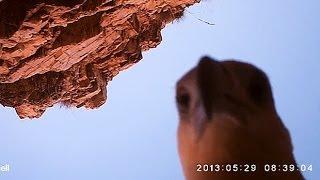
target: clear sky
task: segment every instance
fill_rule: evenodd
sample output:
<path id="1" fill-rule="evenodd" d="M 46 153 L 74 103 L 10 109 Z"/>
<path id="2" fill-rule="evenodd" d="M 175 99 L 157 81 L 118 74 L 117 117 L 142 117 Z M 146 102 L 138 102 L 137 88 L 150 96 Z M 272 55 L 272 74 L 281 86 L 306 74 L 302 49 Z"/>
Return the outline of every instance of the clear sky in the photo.
<path id="1" fill-rule="evenodd" d="M 164 40 L 158 47 L 145 53 L 142 61 L 130 69 L 121 73 L 108 85 L 108 102 L 97 110 L 72 109 L 56 106 L 46 111 L 41 119 L 30 121 L 20 121 L 13 109 L 0 107 L 0 164 L 10 164 L 10 173 L 0 173 L 0 179 L 19 180 L 69 180 L 106 179 L 110 180 L 125 179 L 179 180 L 183 178 L 176 148 L 177 114 L 174 101 L 175 83 L 185 72 L 195 65 L 201 56 L 208 55 L 219 59 L 236 58 L 255 64 L 268 74 L 272 84 L 278 112 L 291 133 L 296 158 L 299 164 L 313 164 L 313 172 L 304 173 L 307 179 L 320 179 L 319 137 L 320 133 L 320 29 L 320 0 L 301 1 L 297 0 L 265 1 L 247 0 L 243 1 L 229 0 L 209 0 L 190 8 L 183 19 L 167 26 L 162 32 Z M 217 24 L 211 26 L 196 19 L 195 17 Z"/>

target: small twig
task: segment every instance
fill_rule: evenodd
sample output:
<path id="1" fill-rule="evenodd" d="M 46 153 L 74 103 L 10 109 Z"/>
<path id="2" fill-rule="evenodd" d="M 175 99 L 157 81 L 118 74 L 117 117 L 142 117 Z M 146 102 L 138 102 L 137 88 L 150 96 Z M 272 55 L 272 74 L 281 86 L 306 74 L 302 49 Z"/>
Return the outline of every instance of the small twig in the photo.
<path id="1" fill-rule="evenodd" d="M 192 15 L 192 17 L 196 18 L 196 19 L 209 25 L 216 25 L 213 23 L 211 23 L 207 21 L 201 19 L 195 16 L 194 13 L 189 12 L 191 11 L 185 10 L 187 12 Z"/>

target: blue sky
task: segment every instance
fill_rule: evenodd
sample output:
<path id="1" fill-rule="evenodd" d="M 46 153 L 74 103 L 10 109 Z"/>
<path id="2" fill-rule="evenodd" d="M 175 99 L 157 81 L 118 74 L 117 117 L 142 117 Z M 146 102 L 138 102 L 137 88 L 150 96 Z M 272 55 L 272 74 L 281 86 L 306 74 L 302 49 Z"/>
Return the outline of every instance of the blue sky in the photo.
<path id="1" fill-rule="evenodd" d="M 189 9 L 182 20 L 169 25 L 162 31 L 164 41 L 156 48 L 144 53 L 143 60 L 128 70 L 124 71 L 110 82 L 108 88 L 108 102 L 98 110 L 72 109 L 56 106 L 50 109 L 39 119 L 31 121 L 20 121 L 13 109 L 0 107 L 0 164 L 11 164 L 11 171 L 7 173 L 0 173 L 0 179 L 16 180 L 21 179 L 32 180 L 81 179 L 152 179 L 156 180 L 171 179 L 175 180 L 183 179 L 176 148 L 176 129 L 178 121 L 174 100 L 175 82 L 187 71 L 196 64 L 200 56 L 207 55 L 220 59 L 234 58 L 252 63 L 263 69 L 269 76 L 272 85 L 278 112 L 291 134 L 296 158 L 299 164 L 313 164 L 313 172 L 304 173 L 307 179 L 320 179 L 319 169 L 320 163 L 319 155 L 320 115 L 320 34 L 320 1 L 312 0 L 307 1 L 289 0 L 278 1 L 274 0 L 264 1 L 247 0 L 243 1 L 229 0 L 212 0 L 203 2 Z M 195 17 L 217 24 L 211 26 L 196 19 Z"/>

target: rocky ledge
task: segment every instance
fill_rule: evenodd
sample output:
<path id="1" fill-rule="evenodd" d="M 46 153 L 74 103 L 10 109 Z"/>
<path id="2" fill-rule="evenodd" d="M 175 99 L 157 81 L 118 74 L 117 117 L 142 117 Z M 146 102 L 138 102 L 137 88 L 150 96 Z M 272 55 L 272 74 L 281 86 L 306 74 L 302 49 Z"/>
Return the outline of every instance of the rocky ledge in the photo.
<path id="1" fill-rule="evenodd" d="M 58 0 L 0 0 L 0 103 L 4 106 L 14 107 L 20 118 L 39 118 L 47 108 L 59 103 L 73 107 L 97 108 L 107 101 L 106 87 L 109 81 L 121 71 L 133 65 L 142 59 L 141 52 L 157 46 L 161 41 L 160 31 L 169 23 L 182 16 L 185 8 L 200 1 L 198 0 L 174 0 L 170 1 L 162 0 L 70 0 L 66 1 Z"/>

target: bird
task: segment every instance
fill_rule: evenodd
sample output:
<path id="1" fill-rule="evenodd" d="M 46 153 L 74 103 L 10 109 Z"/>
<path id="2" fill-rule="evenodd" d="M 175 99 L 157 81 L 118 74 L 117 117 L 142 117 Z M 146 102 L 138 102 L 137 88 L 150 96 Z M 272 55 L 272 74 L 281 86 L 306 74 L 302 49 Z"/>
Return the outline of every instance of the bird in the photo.
<path id="1" fill-rule="evenodd" d="M 276 111 L 275 104 L 270 83 L 266 73 L 252 64 L 233 59 L 220 61 L 204 55 L 200 60 L 197 65 L 184 75 L 176 84 L 176 101 L 179 118 L 177 133 L 177 138 L 178 152 L 184 176 L 186 180 L 237 180 L 235 179 L 256 180 L 297 180 L 304 179 L 301 173 L 296 169 L 297 165 L 293 152 L 293 147 L 288 129 L 287 129 Z"/>

